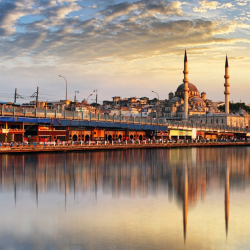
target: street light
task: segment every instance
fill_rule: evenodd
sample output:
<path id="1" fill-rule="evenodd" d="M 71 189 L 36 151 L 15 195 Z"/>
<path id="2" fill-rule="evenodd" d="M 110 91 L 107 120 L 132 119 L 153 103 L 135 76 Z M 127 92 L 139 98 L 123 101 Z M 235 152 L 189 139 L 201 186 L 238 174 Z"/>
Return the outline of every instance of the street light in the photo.
<path id="1" fill-rule="evenodd" d="M 96 94 L 96 106 L 97 104 L 97 96 L 98 90 L 96 88 L 93 92 L 97 93 Z"/>
<path id="2" fill-rule="evenodd" d="M 158 118 L 158 102 L 157 103 L 157 109 L 156 114 L 156 118 Z M 151 91 L 156 94 L 158 98 L 158 100 L 159 102 L 159 97 L 158 93 L 155 92 L 155 91 Z"/>
<path id="3" fill-rule="evenodd" d="M 61 75 L 59 75 L 59 77 L 63 77 L 65 79 L 66 85 L 66 102 L 67 100 L 67 81 L 65 77 Z"/>
<path id="4" fill-rule="evenodd" d="M 97 108 L 97 96 L 98 90 L 96 88 L 93 92 L 97 93 L 96 94 L 96 101 L 95 112 L 96 114 Z"/>
<path id="5" fill-rule="evenodd" d="M 75 103 L 77 101 L 76 98 L 76 93 L 79 93 L 79 91 L 75 91 Z"/>
<path id="6" fill-rule="evenodd" d="M 88 99 L 91 95 L 92 97 L 92 92 L 87 98 L 87 105 L 88 103 Z"/>
<path id="7" fill-rule="evenodd" d="M 141 115 L 140 113 L 141 117 L 140 115 L 142 121 L 142 105 L 140 101 L 138 99 L 137 103 L 141 106 L 140 107 L 141 111 L 140 109 L 141 113 L 140 111 Z"/>
<path id="8" fill-rule="evenodd" d="M 155 91 L 151 91 L 157 95 L 159 101 L 159 96 Z"/>

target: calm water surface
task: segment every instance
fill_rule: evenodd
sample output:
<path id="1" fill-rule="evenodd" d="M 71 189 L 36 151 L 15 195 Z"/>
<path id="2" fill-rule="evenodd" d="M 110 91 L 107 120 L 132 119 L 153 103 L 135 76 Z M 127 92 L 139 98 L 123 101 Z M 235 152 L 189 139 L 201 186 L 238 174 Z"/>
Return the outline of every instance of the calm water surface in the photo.
<path id="1" fill-rule="evenodd" d="M 97 249 L 250 249 L 250 147 L 226 147 L 224 148 L 195 148 L 111 151 L 56 154 L 0 155 L 0 249 Z"/>

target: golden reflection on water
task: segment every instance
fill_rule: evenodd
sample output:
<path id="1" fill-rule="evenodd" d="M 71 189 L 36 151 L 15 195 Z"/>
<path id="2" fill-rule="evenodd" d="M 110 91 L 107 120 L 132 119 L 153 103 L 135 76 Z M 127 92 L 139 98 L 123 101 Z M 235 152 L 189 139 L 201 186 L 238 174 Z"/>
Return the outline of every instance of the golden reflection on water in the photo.
<path id="1" fill-rule="evenodd" d="M 226 249 L 234 249 L 237 244 L 237 238 L 227 239 L 228 235 L 238 235 L 243 238 L 244 233 L 230 213 L 230 193 L 235 190 L 249 194 L 248 190 L 250 165 L 250 147 L 228 147 L 226 148 L 193 148 L 171 149 L 111 151 L 58 154 L 0 155 L 1 168 L 0 173 L 0 182 L 1 194 L 14 194 L 13 203 L 18 211 L 18 204 L 23 202 L 20 194 L 28 191 L 36 198 L 35 204 L 38 210 L 40 205 L 39 198 L 43 194 L 43 202 L 50 208 L 51 204 L 44 202 L 44 196 L 51 194 L 55 197 L 64 194 L 64 209 L 66 214 L 70 214 L 70 218 L 80 222 L 84 216 L 84 225 L 93 228 L 91 232 L 76 223 L 75 227 L 83 233 L 88 234 L 90 239 L 100 228 L 116 231 L 117 236 L 113 241 L 118 241 L 119 249 L 132 248 L 121 236 L 125 234 L 127 241 L 134 242 L 140 248 L 148 249 L 155 247 L 164 249 L 165 243 L 173 247 L 169 249 L 217 249 L 219 243 Z M 79 194 L 86 198 L 92 193 L 93 202 L 85 207 L 84 213 L 78 208 L 72 209 L 72 195 L 75 202 Z M 239 206 L 236 208 L 234 204 L 234 216 L 238 212 L 235 218 L 242 220 L 242 226 L 249 215 L 239 217 L 244 210 Z M 218 229 L 224 219 L 224 239 L 218 239 Z M 64 228 L 75 231 L 66 215 L 63 221 Z M 149 246 L 142 241 L 142 234 L 147 236 L 150 241 Z M 242 203 L 249 208 L 249 202 L 242 199 Z M 177 219 L 182 216 L 182 230 Z M 212 235 L 197 235 L 201 231 L 208 233 Z M 131 232 L 138 233 L 138 238 L 134 238 Z M 230 221 L 234 223 L 230 234 Z M 221 207 L 222 202 L 225 206 L 223 214 Z M 154 202 L 158 205 L 151 206 L 149 202 Z M 240 201 L 240 194 L 234 200 Z M 93 212 L 99 209 L 96 213 L 93 219 Z M 222 189 L 226 195 L 221 196 Z M 212 217 L 217 218 L 213 220 L 206 219 Z M 182 231 L 182 241 L 180 237 L 180 231 Z M 164 231 L 168 234 L 164 239 Z M 143 228 L 138 224 L 143 223 Z M 164 209 L 169 212 L 166 215 Z M 105 236 L 108 232 L 102 232 Z M 11 216 L 10 212 L 5 213 Z M 159 198 L 155 202 L 155 197 Z M 206 210 L 198 209 L 202 207 Z"/>

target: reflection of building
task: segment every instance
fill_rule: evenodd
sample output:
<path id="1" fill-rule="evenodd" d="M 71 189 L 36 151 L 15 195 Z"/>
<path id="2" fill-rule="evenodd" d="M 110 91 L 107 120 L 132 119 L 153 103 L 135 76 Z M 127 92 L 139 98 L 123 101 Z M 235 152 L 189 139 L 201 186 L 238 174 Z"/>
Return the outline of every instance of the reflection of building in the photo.
<path id="1" fill-rule="evenodd" d="M 225 178 L 226 176 L 225 187 L 225 223 L 226 231 L 226 235 L 228 235 L 228 229 L 229 213 L 229 205 L 230 199 L 229 194 L 230 196 L 229 192 L 230 186 L 230 170 L 228 165 L 226 168 L 226 174 Z"/>
<path id="2" fill-rule="evenodd" d="M 56 192 L 65 194 L 65 200 L 67 199 L 67 195 L 80 193 L 84 194 L 91 192 L 96 196 L 99 193 L 96 191 L 101 189 L 104 194 L 112 195 L 115 197 L 125 196 L 140 197 L 146 197 L 150 195 L 157 195 L 168 190 L 168 197 L 170 200 L 174 196 L 174 201 L 181 207 L 180 212 L 183 213 L 183 225 L 184 237 L 188 239 L 187 235 L 188 225 L 188 211 L 201 200 L 205 200 L 206 193 L 217 187 L 225 186 L 225 220 L 226 232 L 228 232 L 229 224 L 229 190 L 237 187 L 247 188 L 250 184 L 250 167 L 249 148 L 245 147 L 223 148 L 191 148 L 168 150 L 169 149 L 147 150 L 103 151 L 103 152 L 55 154 L 15 155 L 0 155 L 0 184 L 2 191 L 7 190 L 12 190 L 18 205 L 18 197 L 17 193 L 27 189 L 31 191 L 36 198 L 38 206 L 39 193 L 44 192 Z"/>

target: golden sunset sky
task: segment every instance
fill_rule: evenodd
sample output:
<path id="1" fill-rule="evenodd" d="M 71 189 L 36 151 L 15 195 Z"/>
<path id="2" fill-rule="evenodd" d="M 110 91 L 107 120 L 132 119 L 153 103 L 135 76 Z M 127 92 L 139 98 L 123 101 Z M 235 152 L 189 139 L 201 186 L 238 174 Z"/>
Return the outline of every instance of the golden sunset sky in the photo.
<path id="1" fill-rule="evenodd" d="M 150 98 L 158 97 L 151 90 L 158 93 L 161 99 L 167 99 L 170 91 L 175 92 L 183 79 L 183 62 L 184 50 L 187 50 L 189 66 L 189 79 L 199 90 L 207 93 L 207 98 L 216 101 L 224 101 L 224 67 L 226 54 L 228 55 L 230 71 L 230 100 L 236 102 L 242 101 L 249 105 L 250 85 L 249 81 L 250 73 L 249 45 L 250 39 L 250 1 L 246 0 L 224 1 L 200 1 L 196 0 L 186 1 L 145 0 L 137 1 L 99 0 L 50 0 L 46 1 L 30 0 L 0 0 L 0 80 L 1 86 L 0 101 L 13 101 L 15 87 L 25 99 L 17 99 L 19 103 L 32 100 L 31 96 L 36 90 L 36 86 L 40 88 L 39 100 L 56 100 L 65 99 L 65 81 L 57 75 L 62 75 L 68 80 L 68 96 L 72 101 L 76 90 L 80 92 L 76 97 L 80 101 L 92 93 L 94 89 L 98 89 L 98 102 L 105 100 L 111 100 L 112 96 L 130 97 L 134 96 L 141 97 L 146 96 Z"/>

